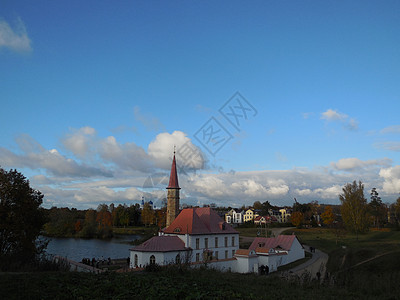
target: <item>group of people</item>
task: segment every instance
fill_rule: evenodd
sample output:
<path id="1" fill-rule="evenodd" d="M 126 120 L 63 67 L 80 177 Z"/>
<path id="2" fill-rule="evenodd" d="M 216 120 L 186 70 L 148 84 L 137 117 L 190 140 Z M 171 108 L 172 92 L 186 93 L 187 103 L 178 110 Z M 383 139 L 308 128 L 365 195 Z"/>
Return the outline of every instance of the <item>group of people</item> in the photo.
<path id="1" fill-rule="evenodd" d="M 104 259 L 104 257 L 97 259 L 93 257 L 92 259 L 88 258 L 83 258 L 82 261 L 83 264 L 98 268 L 99 268 L 100 265 L 104 265 L 105 264 L 110 265 L 111 263 L 111 258 L 109 257 L 108 259 Z"/>

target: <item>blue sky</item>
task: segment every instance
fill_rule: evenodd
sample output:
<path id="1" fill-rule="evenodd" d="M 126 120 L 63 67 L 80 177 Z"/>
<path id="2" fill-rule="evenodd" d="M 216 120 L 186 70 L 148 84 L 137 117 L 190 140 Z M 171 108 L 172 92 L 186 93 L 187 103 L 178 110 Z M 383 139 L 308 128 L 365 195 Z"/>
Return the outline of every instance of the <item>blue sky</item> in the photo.
<path id="1" fill-rule="evenodd" d="M 123 1 L 4 1 L 0 2 L 0 142 L 0 164 L 4 169 L 17 168 L 30 178 L 31 184 L 45 194 L 45 206 L 93 207 L 102 202 L 134 203 L 142 198 L 157 200 L 165 196 L 164 183 L 174 146 L 178 153 L 187 144 L 199 154 L 195 162 L 179 155 L 177 159 L 181 169 L 182 202 L 201 205 L 213 202 L 233 206 L 268 200 L 276 205 L 291 205 L 294 197 L 303 202 L 317 200 L 322 203 L 336 203 L 343 184 L 362 179 L 368 192 L 374 186 L 386 202 L 396 201 L 400 191 L 400 98 L 400 3 L 396 1 Z M 200 141 L 204 126 L 212 117 L 233 137 L 212 155 Z M 240 124 L 236 128 L 218 111 L 227 103 L 226 108 L 237 106 L 236 91 L 253 107 L 246 116 L 238 117 Z M 150 177 L 154 188 L 143 187 Z"/>

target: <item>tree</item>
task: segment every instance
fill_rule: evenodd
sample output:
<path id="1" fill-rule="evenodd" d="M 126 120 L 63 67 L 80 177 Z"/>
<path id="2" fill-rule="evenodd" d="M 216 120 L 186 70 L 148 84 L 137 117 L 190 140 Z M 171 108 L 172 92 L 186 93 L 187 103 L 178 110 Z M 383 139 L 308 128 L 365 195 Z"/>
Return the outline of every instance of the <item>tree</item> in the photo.
<path id="1" fill-rule="evenodd" d="M 328 206 L 330 205 L 326 206 L 324 211 L 321 215 L 321 216 L 323 223 L 329 226 L 331 226 L 335 220 L 335 214 L 333 212 L 332 206 Z"/>
<path id="2" fill-rule="evenodd" d="M 262 209 L 262 205 L 260 201 L 255 201 L 253 204 L 253 208 L 257 210 L 261 210 Z"/>
<path id="3" fill-rule="evenodd" d="M 155 215 L 154 211 L 151 206 L 147 201 L 146 203 L 144 203 L 141 216 L 142 218 L 142 223 L 145 225 L 150 225 L 154 224 Z"/>
<path id="4" fill-rule="evenodd" d="M 302 212 L 298 211 L 297 212 L 293 212 L 291 216 L 291 221 L 293 225 L 299 228 L 300 228 L 303 222 L 303 220 L 304 216 Z"/>
<path id="5" fill-rule="evenodd" d="M 16 170 L 6 171 L 0 167 L 0 269 L 6 269 L 15 264 L 22 264 L 32 262 L 45 248 L 40 246 L 36 241 L 45 222 L 45 215 L 41 207 L 43 196 L 40 191 L 31 188 L 27 179 L 20 173 Z"/>
<path id="6" fill-rule="evenodd" d="M 338 196 L 342 204 L 341 208 L 341 212 L 344 223 L 347 228 L 348 229 L 356 233 L 358 240 L 358 234 L 364 232 L 368 229 L 367 205 L 367 201 L 364 195 L 364 186 L 360 180 L 358 183 L 354 180 L 353 183 L 346 184 L 343 188 L 343 193 Z"/>
<path id="7" fill-rule="evenodd" d="M 373 225 L 379 228 L 381 224 L 383 224 L 385 217 L 386 213 L 386 209 L 385 204 L 384 204 L 379 196 L 378 191 L 377 193 L 376 188 L 372 188 L 370 195 L 371 195 L 371 201 L 368 205 L 369 209 L 369 213 L 370 213 L 373 219 Z"/>
<path id="8" fill-rule="evenodd" d="M 96 224 L 96 220 L 97 212 L 93 209 L 88 209 L 85 214 L 85 217 L 84 224 L 81 231 L 79 232 L 79 236 L 82 237 L 87 238 L 91 238 L 95 236 L 96 236 L 97 232 Z"/>
<path id="9" fill-rule="evenodd" d="M 102 238 L 105 238 L 112 237 L 112 216 L 108 209 L 108 206 L 105 204 L 101 204 L 98 206 L 98 210 L 96 218 L 98 231 L 98 236 Z"/>

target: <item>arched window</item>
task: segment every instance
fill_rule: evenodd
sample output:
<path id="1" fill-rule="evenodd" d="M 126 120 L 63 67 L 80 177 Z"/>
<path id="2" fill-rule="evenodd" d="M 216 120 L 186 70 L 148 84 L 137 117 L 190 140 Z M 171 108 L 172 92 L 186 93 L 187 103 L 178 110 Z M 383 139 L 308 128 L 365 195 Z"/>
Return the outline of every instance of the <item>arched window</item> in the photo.
<path id="1" fill-rule="evenodd" d="M 138 265 L 138 258 L 137 254 L 135 254 L 134 259 L 134 267 L 137 267 Z"/>
<path id="2" fill-rule="evenodd" d="M 156 261 L 155 258 L 154 254 L 153 256 L 152 254 L 150 257 L 150 265 L 154 265 Z"/>
<path id="3" fill-rule="evenodd" d="M 178 253 L 175 259 L 175 263 L 178 264 L 180 264 L 181 260 L 180 259 L 180 254 Z"/>

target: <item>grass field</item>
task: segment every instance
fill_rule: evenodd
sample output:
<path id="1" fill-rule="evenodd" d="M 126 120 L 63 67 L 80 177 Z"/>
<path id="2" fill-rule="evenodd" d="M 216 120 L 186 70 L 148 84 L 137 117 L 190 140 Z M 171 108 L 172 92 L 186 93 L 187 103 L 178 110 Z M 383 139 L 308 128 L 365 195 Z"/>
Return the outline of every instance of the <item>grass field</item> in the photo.
<path id="1" fill-rule="evenodd" d="M 211 270 L 188 270 L 180 271 L 176 268 L 170 268 L 156 273 L 138 273 L 134 272 L 122 274 L 114 273 L 105 273 L 97 275 L 85 273 L 52 273 L 6 274 L 0 275 L 0 286 L 4 299 L 276 299 L 346 299 L 349 295 L 353 298 L 366 299 L 359 291 L 349 291 L 344 287 L 340 288 L 327 286 L 322 287 L 314 282 L 305 283 L 289 282 L 273 276 L 244 275 L 231 273 L 222 273 Z"/>

